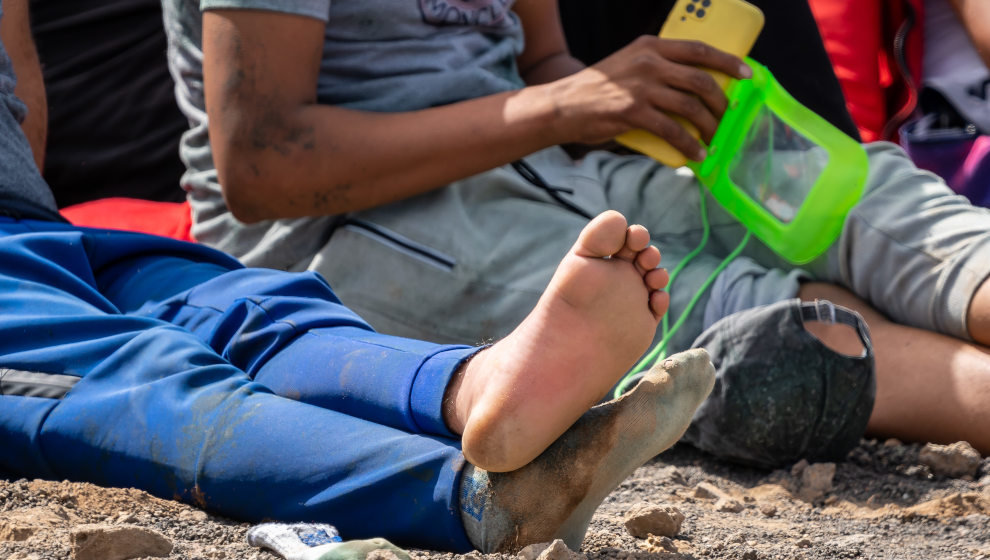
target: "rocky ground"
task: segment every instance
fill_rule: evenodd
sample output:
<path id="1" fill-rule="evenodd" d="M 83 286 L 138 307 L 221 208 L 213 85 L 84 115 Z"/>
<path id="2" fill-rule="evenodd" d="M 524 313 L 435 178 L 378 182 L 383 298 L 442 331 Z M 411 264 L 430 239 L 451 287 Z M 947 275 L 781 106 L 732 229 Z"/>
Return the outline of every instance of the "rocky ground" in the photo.
<path id="1" fill-rule="evenodd" d="M 965 444 L 942 448 L 905 445 L 895 441 L 863 440 L 844 462 L 808 465 L 802 462 L 789 469 L 770 472 L 728 465 L 685 446 L 675 447 L 638 470 L 609 496 L 595 517 L 579 555 L 588 559 L 739 560 L 864 558 L 870 559 L 990 559 L 990 458 L 982 459 Z M 270 560 L 278 557 L 245 544 L 247 525 L 209 515 L 190 506 L 158 499 L 132 489 L 104 489 L 81 483 L 18 480 L 0 477 L 0 559 L 15 560 L 146 558 L 233 560 Z M 411 549 L 413 560 L 455 560 L 456 555 Z M 543 553 L 542 559 L 565 560 L 571 553 L 554 548 Z M 471 560 L 508 560 L 513 556 L 471 554 Z"/>

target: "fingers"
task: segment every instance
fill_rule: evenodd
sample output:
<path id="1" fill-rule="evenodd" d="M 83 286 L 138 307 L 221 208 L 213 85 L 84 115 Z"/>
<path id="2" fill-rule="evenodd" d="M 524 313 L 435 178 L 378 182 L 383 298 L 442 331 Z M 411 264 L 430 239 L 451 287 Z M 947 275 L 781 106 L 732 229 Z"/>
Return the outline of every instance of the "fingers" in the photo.
<path id="1" fill-rule="evenodd" d="M 719 122 L 727 107 L 727 100 L 723 87 L 727 76 L 738 78 L 749 77 L 752 70 L 737 57 L 697 41 L 673 40 L 644 36 L 633 42 L 623 54 L 630 72 L 641 80 L 638 85 L 641 103 L 629 112 L 630 120 L 635 121 L 635 125 L 665 139 L 676 149 L 691 159 L 704 159 L 705 153 L 698 137 L 707 144 L 713 138 Z M 719 72 L 724 77 L 716 80 L 711 71 Z"/>
<path id="2" fill-rule="evenodd" d="M 718 71 L 735 78 L 740 79 L 751 77 L 752 71 L 740 58 L 715 48 L 703 42 L 695 41 L 664 39 L 658 39 L 655 47 L 660 55 L 669 60 L 686 65 L 705 68 Z"/>
<path id="3" fill-rule="evenodd" d="M 639 114 L 632 117 L 637 127 L 648 131 L 666 140 L 676 149 L 687 157 L 699 161 L 705 158 L 705 149 L 698 139 L 700 137 L 709 142 L 717 126 L 718 120 L 701 103 L 695 100 L 696 112 L 690 113 L 684 108 L 688 103 L 679 103 L 660 94 L 639 109 Z M 666 95 L 682 98 L 687 96 L 668 89 Z M 699 128 L 695 123 L 699 123 L 703 132 L 699 132 Z"/>

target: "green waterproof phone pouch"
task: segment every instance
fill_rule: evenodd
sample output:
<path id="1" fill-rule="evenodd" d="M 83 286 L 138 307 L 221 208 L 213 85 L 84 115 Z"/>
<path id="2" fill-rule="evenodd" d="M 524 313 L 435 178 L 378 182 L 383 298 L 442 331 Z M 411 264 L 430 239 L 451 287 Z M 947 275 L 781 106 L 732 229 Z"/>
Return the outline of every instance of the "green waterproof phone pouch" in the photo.
<path id="1" fill-rule="evenodd" d="M 807 263 L 823 253 L 840 235 L 846 216 L 862 195 L 868 171 L 868 159 L 861 145 L 793 98 L 775 79 L 768 69 L 750 59 L 745 59 L 753 70 L 753 78 L 734 82 L 728 91 L 729 104 L 703 161 L 687 163 L 718 202 L 775 252 L 795 264 Z"/>

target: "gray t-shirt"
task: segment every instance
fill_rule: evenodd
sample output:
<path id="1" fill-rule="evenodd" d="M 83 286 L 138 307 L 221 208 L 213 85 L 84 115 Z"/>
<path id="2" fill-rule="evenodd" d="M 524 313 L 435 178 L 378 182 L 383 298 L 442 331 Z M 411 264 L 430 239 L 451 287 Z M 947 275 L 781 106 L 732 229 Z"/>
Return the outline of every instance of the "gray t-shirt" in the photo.
<path id="1" fill-rule="evenodd" d="M 40 219 L 58 219 L 54 197 L 35 166 L 30 146 L 20 127 L 20 123 L 26 115 L 26 106 L 14 95 L 15 79 L 11 62 L 4 47 L 0 43 L 0 215 Z M 2 0 L 0 0 L 0 18 L 2 18 Z"/>
<path id="2" fill-rule="evenodd" d="M 198 240 L 236 255 L 249 265 L 292 269 L 305 267 L 305 258 L 313 254 L 325 242 L 333 223 L 333 218 L 280 220 L 251 225 L 240 224 L 229 214 L 222 200 L 208 139 L 202 76 L 202 9 L 258 9 L 299 15 L 327 22 L 316 96 L 321 103 L 379 112 L 407 111 L 436 106 L 523 87 L 514 59 L 523 49 L 523 35 L 518 17 L 511 10 L 511 0 L 163 0 L 166 29 L 169 39 L 169 64 L 176 81 L 179 106 L 191 121 L 191 129 L 184 135 L 180 150 L 188 170 L 182 181 L 193 207 L 195 222 L 193 233 Z"/>

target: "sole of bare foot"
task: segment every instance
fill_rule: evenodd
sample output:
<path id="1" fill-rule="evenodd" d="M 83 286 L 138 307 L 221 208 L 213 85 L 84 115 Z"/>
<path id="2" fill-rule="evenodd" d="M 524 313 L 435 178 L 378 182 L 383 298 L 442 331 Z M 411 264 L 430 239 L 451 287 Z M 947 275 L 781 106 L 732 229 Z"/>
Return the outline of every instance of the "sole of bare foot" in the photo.
<path id="1" fill-rule="evenodd" d="M 468 362 L 449 385 L 445 402 L 445 418 L 452 431 L 462 434 L 462 451 L 471 464 L 493 472 L 515 470 L 531 461 L 571 426 L 580 416 L 601 399 L 647 349 L 669 301 L 668 295 L 660 290 L 667 284 L 667 272 L 658 268 L 660 256 L 656 248 L 649 245 L 649 233 L 641 226 L 628 226 L 623 215 L 610 210 L 591 221 L 562 262 L 536 307 L 512 333 Z"/>
<path id="2" fill-rule="evenodd" d="M 605 497 L 637 468 L 676 442 L 687 428 L 696 409 L 711 391 L 716 373 L 706 351 L 696 349 L 674 355 L 651 369 L 638 385 L 621 397 L 590 409 L 546 451 L 522 469 L 506 473 L 492 473 L 469 465 L 462 476 L 460 495 L 461 517 L 471 543 L 483 552 L 514 552 L 530 544 L 562 538 L 573 551 L 579 549 L 593 514 Z"/>

